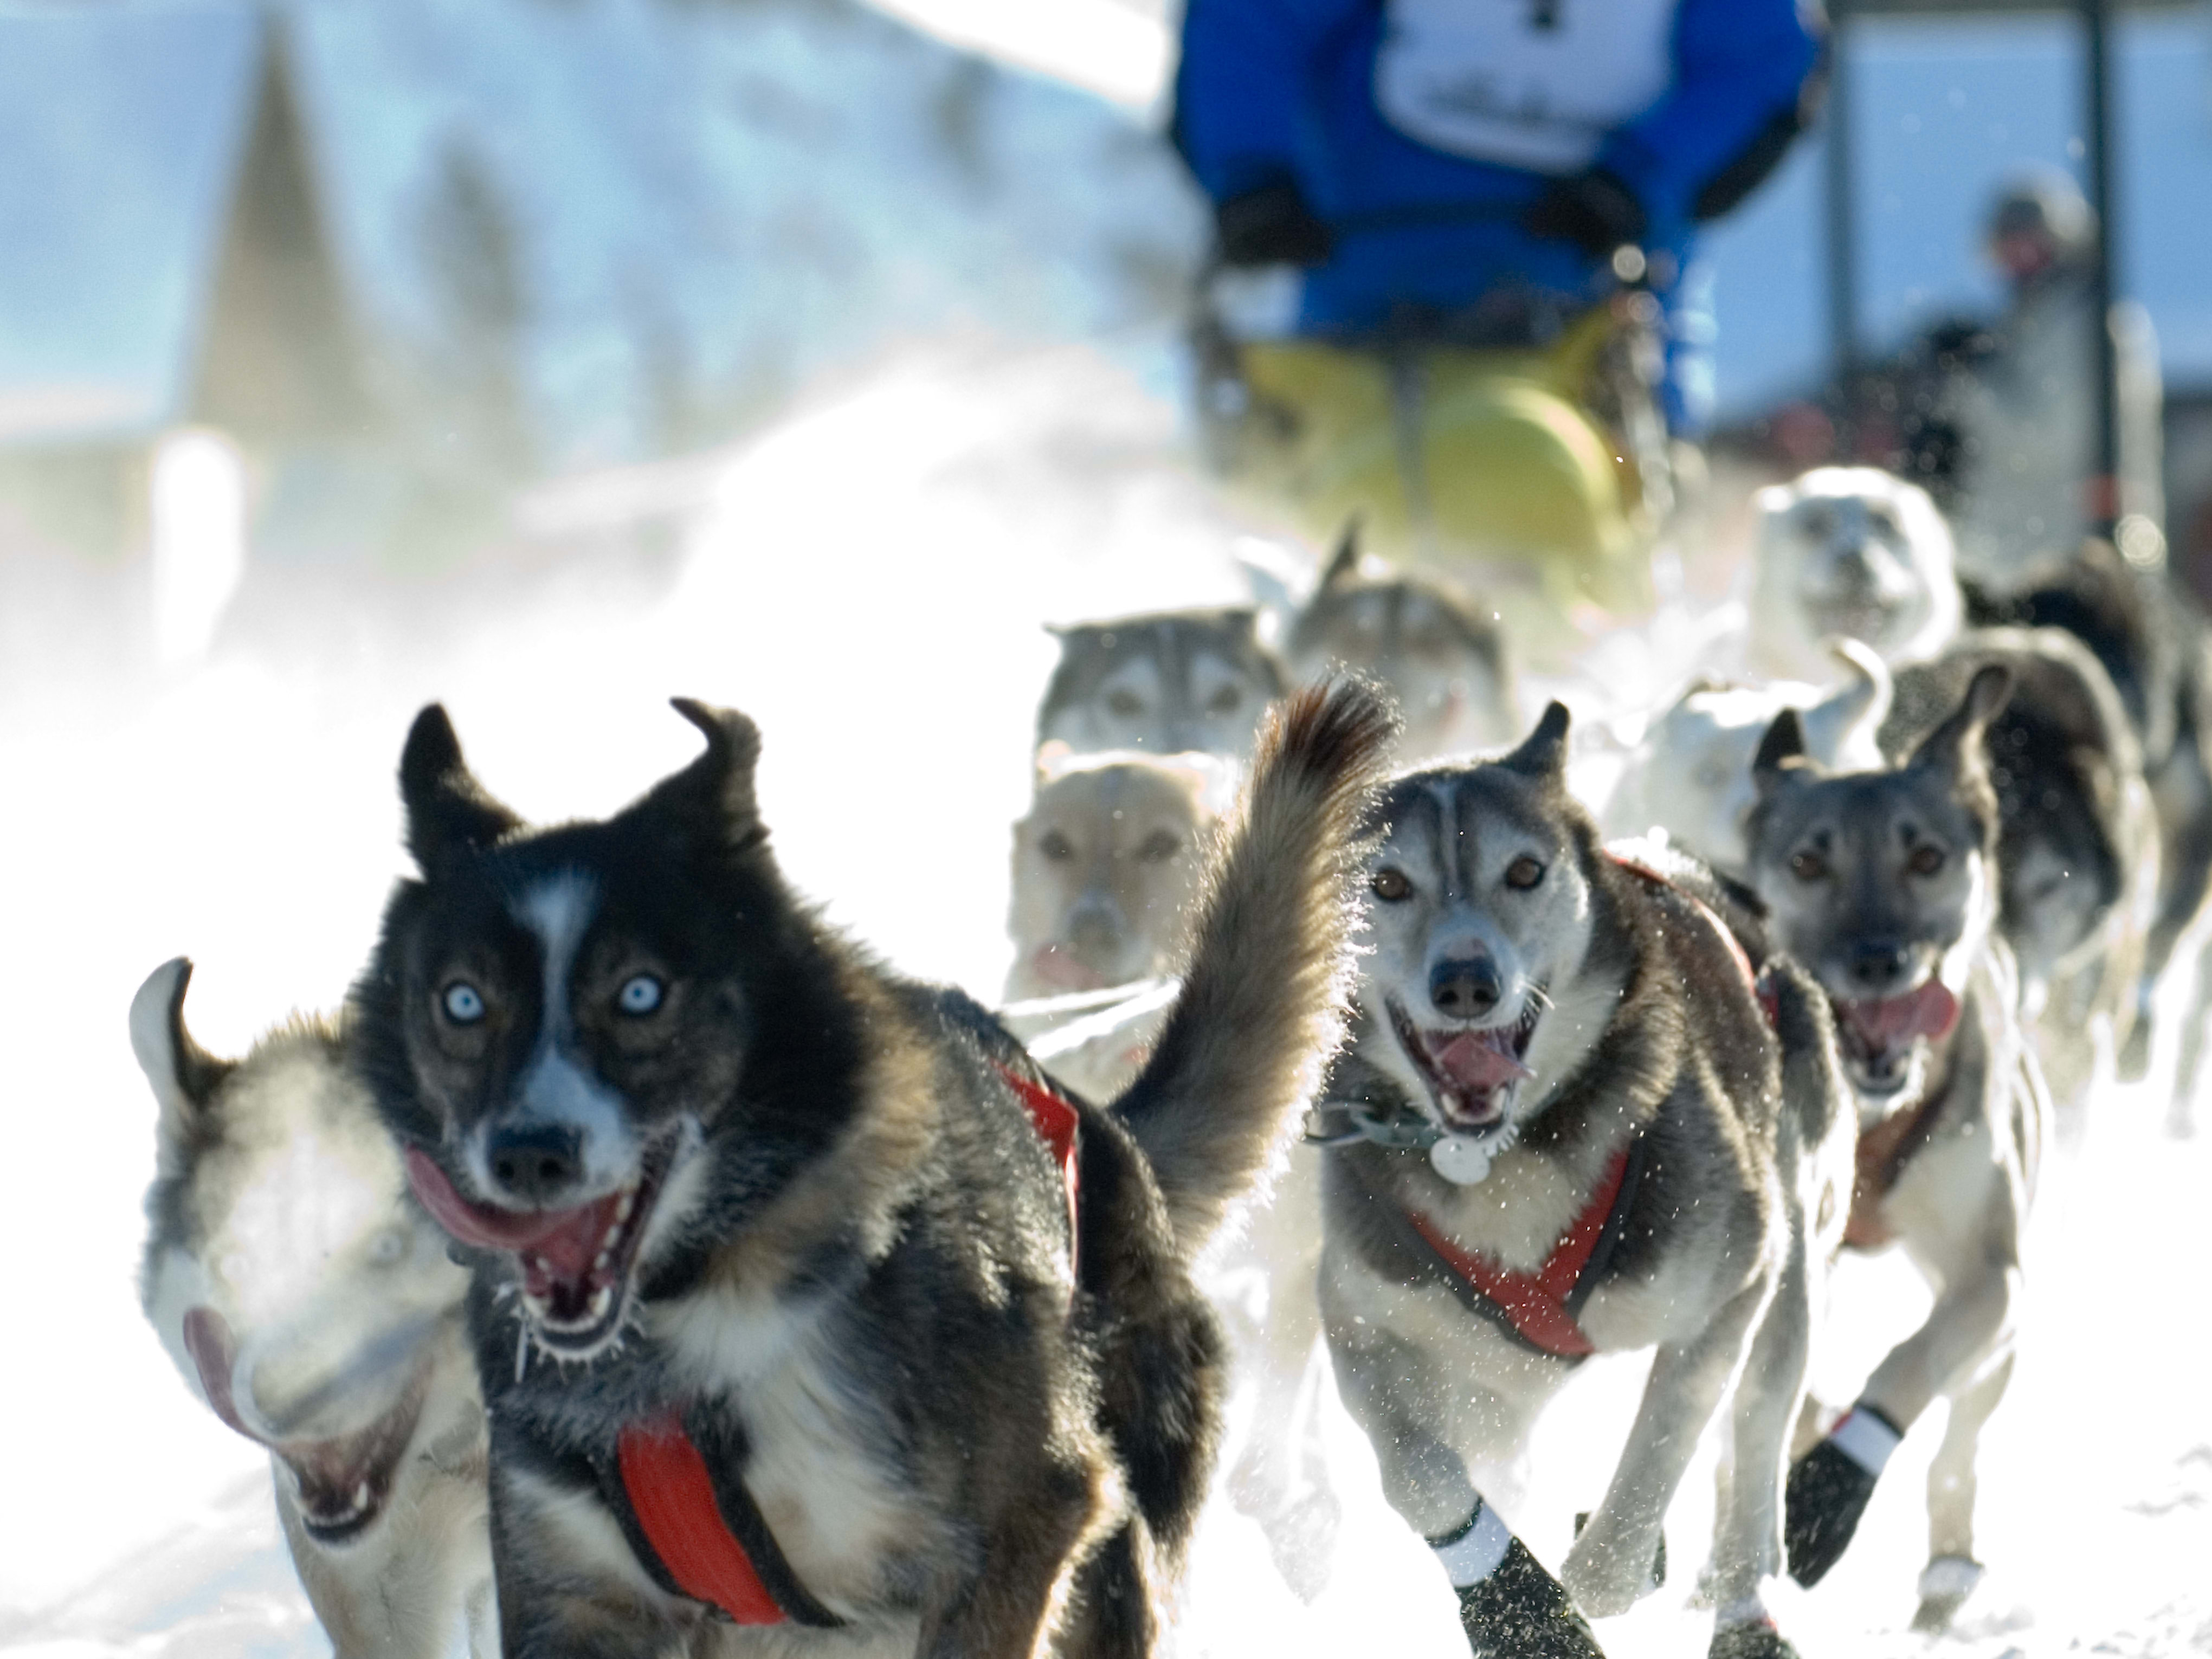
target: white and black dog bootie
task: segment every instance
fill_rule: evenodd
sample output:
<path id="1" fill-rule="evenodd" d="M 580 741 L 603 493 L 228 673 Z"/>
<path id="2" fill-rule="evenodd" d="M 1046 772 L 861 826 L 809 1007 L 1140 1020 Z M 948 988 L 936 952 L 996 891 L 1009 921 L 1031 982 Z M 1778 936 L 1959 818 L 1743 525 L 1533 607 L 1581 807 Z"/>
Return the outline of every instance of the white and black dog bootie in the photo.
<path id="1" fill-rule="evenodd" d="M 1881 1473 L 1902 1437 L 1902 1431 L 1881 1411 L 1863 1401 L 1854 1406 L 1817 1446 L 1791 1468 L 1786 1488 L 1785 1543 L 1790 1575 L 1808 1588 L 1817 1583 L 1843 1555 L 1869 1501 Z"/>

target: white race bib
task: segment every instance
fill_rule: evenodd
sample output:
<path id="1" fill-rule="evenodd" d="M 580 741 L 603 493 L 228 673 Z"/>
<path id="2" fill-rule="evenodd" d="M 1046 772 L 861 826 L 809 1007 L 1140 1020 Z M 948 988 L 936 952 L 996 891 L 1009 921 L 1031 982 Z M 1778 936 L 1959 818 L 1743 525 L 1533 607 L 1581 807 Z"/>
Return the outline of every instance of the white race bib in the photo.
<path id="1" fill-rule="evenodd" d="M 1652 106 L 1672 80 L 1672 33 L 1677 0 L 1389 0 L 1375 73 L 1375 96 L 1383 117 L 1410 138 L 1458 155 L 1547 173 L 1576 173 L 1592 165 L 1607 133 Z"/>

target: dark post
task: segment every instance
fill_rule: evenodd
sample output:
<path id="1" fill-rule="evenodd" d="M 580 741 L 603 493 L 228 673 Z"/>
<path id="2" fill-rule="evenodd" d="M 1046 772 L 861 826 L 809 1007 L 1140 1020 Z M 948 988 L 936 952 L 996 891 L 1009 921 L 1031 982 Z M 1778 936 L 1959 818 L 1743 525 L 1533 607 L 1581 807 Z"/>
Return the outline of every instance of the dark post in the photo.
<path id="1" fill-rule="evenodd" d="M 1841 392 L 1837 441 L 1839 459 L 1850 460 L 1856 446 L 1851 399 L 1856 361 L 1856 258 L 1854 173 L 1850 100 L 1847 9 L 1845 0 L 1831 0 L 1826 118 L 1825 190 L 1828 327 L 1834 383 Z"/>
<path id="2" fill-rule="evenodd" d="M 2094 331 L 2092 360 L 2096 375 L 2094 446 L 2087 496 L 2089 520 L 2101 533 L 2109 533 L 2118 515 L 2118 427 L 2116 350 L 2110 324 L 2114 296 L 2113 271 L 2118 231 L 2114 204 L 2107 0 L 2078 0 L 2085 33 L 2085 159 L 2089 200 L 2097 216 L 2098 233 L 2091 275 L 2090 325 Z"/>

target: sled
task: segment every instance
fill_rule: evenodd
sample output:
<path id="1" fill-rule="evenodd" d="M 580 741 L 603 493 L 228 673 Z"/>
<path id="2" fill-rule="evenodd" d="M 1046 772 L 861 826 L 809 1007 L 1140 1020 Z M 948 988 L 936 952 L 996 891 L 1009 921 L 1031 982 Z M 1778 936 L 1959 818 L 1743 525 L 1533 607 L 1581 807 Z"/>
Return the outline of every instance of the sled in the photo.
<path id="1" fill-rule="evenodd" d="M 1284 507 L 1309 538 L 1326 544 L 1358 517 L 1364 546 L 1394 562 L 1429 567 L 1495 602 L 1507 619 L 1528 624 L 1638 614 L 1651 605 L 1650 550 L 1673 500 L 1666 434 L 1656 392 L 1662 372 L 1658 301 L 1648 292 L 1627 289 L 1571 319 L 1547 344 L 1484 347 L 1389 339 L 1368 347 L 1304 339 L 1235 341 L 1203 307 L 1197 331 L 1202 416 L 1214 463 L 1237 487 Z"/>

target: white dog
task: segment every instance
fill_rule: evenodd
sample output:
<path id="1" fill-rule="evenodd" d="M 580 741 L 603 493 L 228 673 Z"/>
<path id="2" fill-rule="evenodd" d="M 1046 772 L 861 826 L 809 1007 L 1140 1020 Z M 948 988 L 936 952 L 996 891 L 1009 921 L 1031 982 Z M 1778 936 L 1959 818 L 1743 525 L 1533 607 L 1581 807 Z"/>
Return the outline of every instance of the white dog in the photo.
<path id="1" fill-rule="evenodd" d="M 1832 665 L 1824 641 L 1835 635 L 1862 640 L 1893 665 L 1933 657 L 1958 633 L 1963 617 L 1952 533 L 1925 490 L 1875 468 L 1829 467 L 1811 471 L 1792 483 L 1763 489 L 1754 500 L 1759 516 L 1751 605 L 1750 659 L 1756 671 L 1773 678 L 1819 680 L 1828 678 Z"/>
<path id="2" fill-rule="evenodd" d="M 1833 691 L 1793 681 L 1749 688 L 1700 678 L 1650 726 L 1620 778 L 1603 816 L 1608 836 L 1635 836 L 1663 829 L 1670 841 L 1730 876 L 1742 878 L 1748 860 L 1744 826 L 1756 798 L 1752 764 L 1766 730 L 1784 707 L 1798 709 L 1808 751 L 1825 766 L 1836 770 L 1878 769 L 1884 763 L 1875 734 L 1892 707 L 1893 686 L 1887 666 L 1873 648 L 1854 638 L 1831 641 L 1832 658 L 1848 672 L 1847 684 Z"/>

